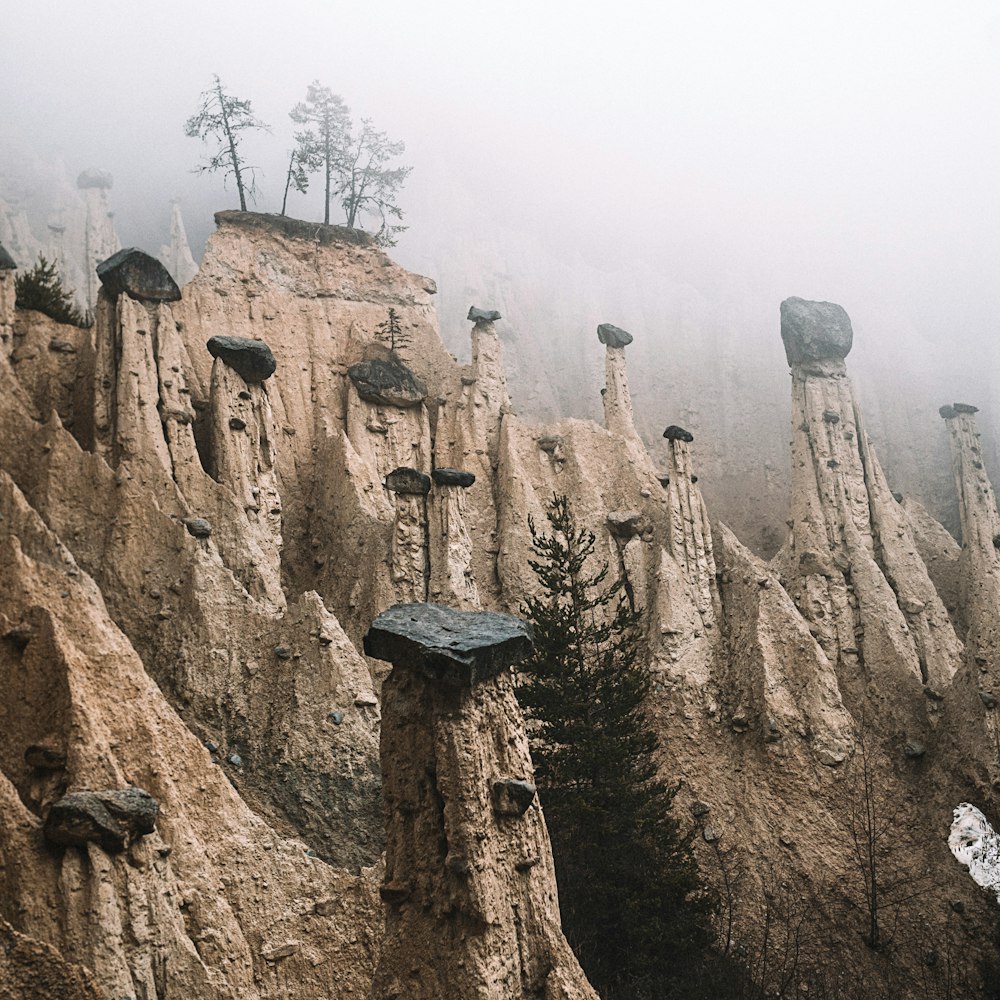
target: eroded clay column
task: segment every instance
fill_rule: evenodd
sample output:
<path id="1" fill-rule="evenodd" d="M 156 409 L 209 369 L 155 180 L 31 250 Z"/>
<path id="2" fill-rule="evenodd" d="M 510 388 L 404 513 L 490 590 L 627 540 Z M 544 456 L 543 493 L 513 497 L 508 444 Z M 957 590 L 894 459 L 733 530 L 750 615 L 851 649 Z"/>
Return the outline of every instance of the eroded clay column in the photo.
<path id="1" fill-rule="evenodd" d="M 383 688 L 381 758 L 387 834 L 385 883 L 379 889 L 386 906 L 386 931 L 371 993 L 374 1000 L 500 1000 L 533 997 L 597 1000 L 561 932 L 555 878 L 547 832 L 537 799 L 523 718 L 513 693 L 510 667 L 531 653 L 530 627 L 504 613 L 456 611 L 437 604 L 397 604 L 375 619 L 363 643 L 367 655 L 394 664 Z"/>
<path id="2" fill-rule="evenodd" d="M 7 251 L 0 244 L 0 350 L 5 356 L 9 356 L 13 347 L 13 330 L 15 310 L 15 277 L 16 263 Z"/>

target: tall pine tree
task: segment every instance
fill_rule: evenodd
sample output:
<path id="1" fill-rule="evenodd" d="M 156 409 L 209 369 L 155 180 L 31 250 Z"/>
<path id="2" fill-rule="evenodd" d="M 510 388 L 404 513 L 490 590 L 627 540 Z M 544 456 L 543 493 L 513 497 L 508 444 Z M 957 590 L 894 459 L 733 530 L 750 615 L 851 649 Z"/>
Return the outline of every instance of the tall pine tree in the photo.
<path id="1" fill-rule="evenodd" d="M 535 653 L 523 667 L 517 695 L 529 719 L 535 772 L 552 844 L 564 930 L 592 984 L 606 1000 L 665 997 L 691 962 L 711 944 L 715 898 L 700 880 L 689 837 L 682 834 L 670 810 L 676 789 L 658 779 L 655 757 L 659 744 L 644 712 L 652 677 L 639 655 L 639 613 L 630 607 L 622 580 L 608 582 L 608 564 L 595 568 L 595 534 L 577 525 L 566 496 L 554 496 L 546 513 L 551 532 L 543 534 L 529 518 L 535 559 L 529 562 L 540 584 L 540 593 L 527 599 L 520 610 L 535 626 Z"/>

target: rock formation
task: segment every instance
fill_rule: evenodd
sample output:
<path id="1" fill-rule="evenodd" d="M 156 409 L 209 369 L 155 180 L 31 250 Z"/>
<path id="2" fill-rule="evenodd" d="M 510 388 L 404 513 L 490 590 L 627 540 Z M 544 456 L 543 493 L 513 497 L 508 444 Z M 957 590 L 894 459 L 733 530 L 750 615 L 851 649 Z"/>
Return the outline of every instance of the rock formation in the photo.
<path id="1" fill-rule="evenodd" d="M 14 272 L 17 266 L 14 260 L 6 250 L 0 244 L 0 352 L 8 356 L 13 348 L 13 333 L 16 295 L 14 283 Z"/>
<path id="2" fill-rule="evenodd" d="M 792 298 L 781 305 L 782 336 L 792 373 L 792 510 L 789 537 L 775 561 L 791 597 L 812 628 L 829 661 L 836 664 L 842 694 L 853 710 L 860 711 L 863 697 L 881 699 L 895 723 L 916 735 L 926 730 L 928 713 L 933 714 L 938 703 L 923 694 L 925 688 L 938 695 L 949 686 L 963 649 L 921 558 L 909 521 L 890 490 L 866 433 L 843 360 L 852 345 L 852 332 L 847 314 L 838 306 Z"/>
<path id="3" fill-rule="evenodd" d="M 550 998 L 595 998 L 560 930 L 554 868 L 541 809 L 536 799 L 524 722 L 514 696 L 509 668 L 531 652 L 530 632 L 521 621 L 490 612 L 458 612 L 435 604 L 395 605 L 377 618 L 364 640 L 367 653 L 394 665 L 383 686 L 383 723 L 381 743 L 387 834 L 385 880 L 379 890 L 386 907 L 386 928 L 372 994 L 374 998 Z"/>
<path id="4" fill-rule="evenodd" d="M 11 348 L 0 353 L 0 679 L 11 694 L 0 707 L 0 917 L 14 928 L 17 955 L 52 946 L 62 976 L 84 965 L 108 996 L 303 997 L 367 994 L 380 953 L 379 994 L 406 993 L 412 967 L 439 993 L 466 968 L 457 994 L 590 995 L 558 931 L 551 865 L 508 674 L 472 678 L 460 664 L 449 686 L 427 636 L 405 648 L 361 642 L 372 621 L 393 604 L 429 600 L 467 611 L 515 612 L 532 587 L 530 519 L 543 531 L 548 500 L 563 493 L 642 618 L 642 650 L 656 674 L 650 714 L 663 746 L 662 777 L 681 784 L 676 808 L 701 804 L 691 816 L 706 873 L 721 878 L 714 844 L 752 861 L 733 932 L 752 940 L 768 867 L 809 889 L 831 957 L 856 956 L 856 917 L 827 879 L 853 870 L 846 791 L 856 770 L 859 733 L 871 734 L 884 787 L 923 846 L 917 856 L 964 902 L 969 933 L 980 933 L 989 919 L 945 845 L 940 816 L 972 799 L 995 821 L 990 601 L 995 510 L 967 408 L 950 417 L 968 530 L 962 551 L 916 502 L 892 494 L 870 444 L 844 364 L 850 322 L 832 307 L 786 309 L 785 332 L 793 350 L 793 502 L 789 542 L 770 566 L 709 517 L 694 461 L 719 455 L 691 419 L 691 405 L 673 397 L 656 463 L 641 444 L 629 405 L 624 332 L 605 325 L 607 427 L 572 418 L 539 425 L 514 412 L 508 395 L 497 310 L 472 309 L 472 363 L 454 361 L 437 337 L 433 282 L 398 267 L 361 232 L 245 213 L 220 213 L 201 268 L 174 301 L 157 265 L 152 288 L 127 275 L 99 293 L 94 328 L 82 331 L 6 306 Z M 60 800 L 141 788 L 160 805 L 150 833 L 106 820 L 88 796 L 92 828 L 83 846 L 46 847 L 43 830 L 60 827 Z M 384 848 L 382 781 L 390 804 L 389 865 L 382 892 L 395 945 L 383 947 L 374 871 Z M 950 910 L 942 888 L 922 913 L 929 933 L 939 931 Z M 395 352 L 378 340 L 390 307 L 406 335 Z M 431 838 L 447 824 L 447 848 Z"/>
<path id="5" fill-rule="evenodd" d="M 180 202 L 176 199 L 171 202 L 171 215 L 169 244 L 161 246 L 158 257 L 179 287 L 183 288 L 197 274 L 197 265 L 191 252 L 180 208 Z"/>

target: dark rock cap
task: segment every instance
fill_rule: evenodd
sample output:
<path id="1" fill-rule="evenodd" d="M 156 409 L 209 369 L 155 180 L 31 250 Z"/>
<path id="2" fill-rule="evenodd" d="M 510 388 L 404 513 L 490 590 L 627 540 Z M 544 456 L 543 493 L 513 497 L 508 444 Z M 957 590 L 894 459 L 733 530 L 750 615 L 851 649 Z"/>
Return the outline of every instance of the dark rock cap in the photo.
<path id="1" fill-rule="evenodd" d="M 485 310 L 471 305 L 468 314 L 467 319 L 476 323 L 487 322 L 494 322 L 502 318 L 500 313 L 495 310 Z"/>
<path id="2" fill-rule="evenodd" d="M 0 270 L 13 270 L 17 268 L 17 264 L 7 250 L 0 244 Z"/>
<path id="3" fill-rule="evenodd" d="M 135 247 L 121 250 L 97 265 L 96 272 L 103 285 L 114 298 L 123 293 L 138 301 L 159 302 L 177 301 L 181 299 L 181 293 L 175 281 L 160 261 Z"/>
<path id="4" fill-rule="evenodd" d="M 953 408 L 956 414 L 973 414 L 977 413 L 979 408 L 971 404 L 956 402 L 953 404 Z"/>
<path id="5" fill-rule="evenodd" d="M 537 789 L 533 783 L 523 779 L 507 777 L 494 782 L 492 787 L 493 809 L 496 814 L 502 816 L 522 816 L 532 804 L 535 798 Z"/>
<path id="6" fill-rule="evenodd" d="M 397 493 L 415 495 L 426 495 L 430 492 L 431 484 L 430 477 L 416 469 L 409 467 L 399 467 L 386 475 L 384 482 L 386 488 Z"/>
<path id="7" fill-rule="evenodd" d="M 597 330 L 598 337 L 601 343 L 611 347 L 624 348 L 633 342 L 633 336 L 626 331 L 618 327 L 611 324 L 606 323 L 598 325 Z"/>
<path id="8" fill-rule="evenodd" d="M 804 300 L 796 297 L 791 297 L 782 302 L 780 307 L 781 333 L 789 365 L 833 359 L 842 360 L 852 350 L 853 332 L 849 316 L 842 307 L 834 303 Z"/>
<path id="9" fill-rule="evenodd" d="M 109 852 L 118 852 L 139 837 L 153 832 L 158 812 L 158 802 L 147 792 L 135 787 L 120 790 L 98 791 L 81 791 L 68 794 L 53 804 L 45 821 L 44 834 L 48 842 L 61 846 L 82 846 L 89 842 L 96 843 Z"/>
<path id="10" fill-rule="evenodd" d="M 676 425 L 670 425 L 664 430 L 663 437 L 669 440 L 673 440 L 682 441 L 688 443 L 693 442 L 694 438 L 692 433 L 681 427 Z"/>
<path id="11" fill-rule="evenodd" d="M 189 534 L 196 538 L 207 538 L 211 536 L 212 532 L 212 524 L 206 519 L 198 517 L 184 518 L 183 522 Z"/>
<path id="12" fill-rule="evenodd" d="M 610 533 L 615 537 L 626 539 L 640 532 L 643 514 L 637 510 L 628 510 L 626 511 L 612 511 L 607 516 L 606 522 Z"/>
<path id="13" fill-rule="evenodd" d="M 953 406 L 946 404 L 939 408 L 939 415 L 946 420 L 954 418 L 957 414 L 957 413 Z"/>
<path id="14" fill-rule="evenodd" d="M 113 185 L 113 178 L 111 172 L 99 168 L 91 167 L 83 171 L 78 175 L 77 182 L 78 189 L 96 188 L 101 189 L 110 189 Z"/>
<path id="15" fill-rule="evenodd" d="M 437 468 L 432 471 L 432 477 L 435 484 L 440 485 L 458 486 L 464 488 L 470 488 L 474 483 L 476 478 L 474 473 L 451 468 Z"/>
<path id="16" fill-rule="evenodd" d="M 240 375 L 249 384 L 256 384 L 264 381 L 275 372 L 277 365 L 276 360 L 270 348 L 263 341 L 229 336 L 214 336 L 208 340 L 206 347 L 212 356 L 221 360 Z"/>
<path id="17" fill-rule="evenodd" d="M 554 453 L 558 449 L 562 447 L 564 443 L 562 436 L 557 435 L 540 436 L 537 440 L 538 447 L 543 451 L 550 454 Z"/>
<path id="18" fill-rule="evenodd" d="M 427 396 L 426 384 L 398 359 L 372 359 L 352 365 L 348 370 L 348 374 L 355 386 L 360 397 L 367 402 L 404 408 L 417 407 Z"/>
<path id="19" fill-rule="evenodd" d="M 396 604 L 377 617 L 364 638 L 364 652 L 374 658 L 391 662 L 397 668 L 418 669 L 434 680 L 458 686 L 470 686 L 496 676 L 508 667 L 521 661 L 531 653 L 533 642 L 531 627 L 528 623 L 507 614 L 481 611 L 461 611 L 430 603 Z"/>

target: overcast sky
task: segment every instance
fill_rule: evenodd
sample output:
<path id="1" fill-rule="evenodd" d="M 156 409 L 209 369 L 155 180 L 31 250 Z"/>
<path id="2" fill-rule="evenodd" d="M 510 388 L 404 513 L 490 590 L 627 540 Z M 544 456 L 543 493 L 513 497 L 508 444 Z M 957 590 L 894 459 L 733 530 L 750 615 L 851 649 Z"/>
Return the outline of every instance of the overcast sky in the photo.
<path id="1" fill-rule="evenodd" d="M 109 0 L 96 4 L 36 1 L 6 5 L 2 18 L 3 137 L 8 148 L 62 158 L 71 176 L 90 164 L 114 171 L 118 229 L 126 242 L 152 241 L 155 228 L 166 224 L 169 198 L 180 195 L 194 243 L 209 233 L 211 210 L 234 202 L 217 181 L 191 173 L 203 149 L 182 132 L 213 72 L 272 126 L 272 134 L 247 141 L 247 153 L 262 167 L 260 209 L 280 207 L 283 161 L 292 134 L 287 112 L 315 77 L 341 94 L 353 110 L 404 141 L 414 171 L 403 199 L 412 228 L 398 252 L 418 256 L 429 233 L 440 243 L 442 225 L 520 225 L 606 260 L 637 253 L 710 282 L 732 274 L 806 296 L 849 300 L 871 294 L 909 302 L 936 330 L 996 328 L 1000 242 L 1000 5 L 994 2 L 810 2 L 521 3 L 413 2 L 149 3 Z M 293 202 L 291 212 L 315 217 L 322 212 L 314 199 Z"/>

